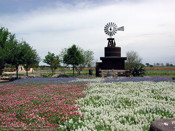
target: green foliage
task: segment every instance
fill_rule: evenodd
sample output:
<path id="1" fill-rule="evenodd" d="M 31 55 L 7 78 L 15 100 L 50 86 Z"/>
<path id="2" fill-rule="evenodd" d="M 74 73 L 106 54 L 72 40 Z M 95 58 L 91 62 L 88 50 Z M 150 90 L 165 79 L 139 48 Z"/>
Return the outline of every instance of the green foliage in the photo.
<path id="1" fill-rule="evenodd" d="M 71 46 L 73 47 L 68 48 L 67 53 L 68 54 L 65 54 L 63 58 L 63 62 L 67 64 L 67 65 L 71 64 L 69 65 L 75 65 L 76 66 L 83 63 L 84 61 L 83 55 L 81 53 L 76 46 L 76 45 Z"/>
<path id="2" fill-rule="evenodd" d="M 7 29 L 3 27 L 1 27 L 0 30 L 0 74 L 1 76 L 4 67 L 6 55 L 5 54 L 5 50 L 4 50 L 6 43 L 8 40 L 9 33 Z"/>
<path id="3" fill-rule="evenodd" d="M 1 69 L 5 68 L 4 67 L 5 61 L 4 51 L 0 45 L 0 76 L 1 74 Z"/>
<path id="4" fill-rule="evenodd" d="M 2 27 L 0 30 L 0 45 L 1 49 L 0 49 L 2 54 L 1 55 L 0 62 L 1 60 L 1 66 L 0 68 L 2 69 L 4 68 L 4 64 L 7 63 L 15 65 L 19 65 L 19 64 L 21 60 L 19 57 L 22 56 L 19 53 L 20 51 L 18 47 L 18 43 L 16 39 L 15 40 L 15 35 L 10 33 L 6 28 Z"/>
<path id="5" fill-rule="evenodd" d="M 175 80 L 175 76 L 171 78 L 173 79 L 174 80 Z"/>
<path id="6" fill-rule="evenodd" d="M 143 64 L 136 64 L 131 70 L 131 74 L 134 76 L 143 76 L 145 73 L 145 69 Z"/>
<path id="7" fill-rule="evenodd" d="M 82 48 L 78 47 L 77 48 L 83 56 L 84 58 L 84 62 L 80 64 L 75 66 L 76 72 L 77 70 L 78 75 L 80 75 L 80 72 L 86 67 L 92 67 L 94 63 L 93 64 L 94 58 L 93 54 L 94 55 L 93 51 L 87 50 L 83 50 Z M 64 63 L 64 55 L 67 54 L 68 49 L 66 48 L 64 48 L 60 53 L 59 58 L 60 56 L 61 61 L 65 64 L 67 63 Z"/>
<path id="8" fill-rule="evenodd" d="M 3 74 L 3 76 L 5 76 L 9 77 L 14 75 L 16 74 Z M 17 74 L 20 76 L 25 76 L 25 74 Z"/>
<path id="9" fill-rule="evenodd" d="M 79 49 L 83 55 L 84 58 L 84 62 L 78 66 L 77 65 L 76 70 L 78 74 L 79 75 L 80 75 L 80 71 L 81 71 L 86 67 L 90 67 L 88 68 L 92 67 L 94 58 L 93 53 L 94 55 L 93 51 L 88 50 L 86 51 L 82 50 L 84 49 Z"/>
<path id="10" fill-rule="evenodd" d="M 45 73 L 41 75 L 41 77 L 46 78 L 50 77 L 54 74 L 50 73 Z"/>
<path id="11" fill-rule="evenodd" d="M 16 75 L 18 78 L 18 66 L 21 64 L 25 65 L 25 68 L 29 68 L 28 67 L 33 65 L 37 63 L 39 63 L 39 58 L 35 50 L 33 50 L 26 42 L 22 42 L 20 43 L 17 39 L 16 41 L 15 35 L 7 31 L 9 30 L 1 26 L 0 31 L 0 69 L 1 70 L 5 67 L 3 66 L 7 63 L 8 64 L 15 65 L 16 69 Z M 0 70 L 0 75 L 1 73 L 1 71 Z"/>
<path id="12" fill-rule="evenodd" d="M 73 74 L 74 76 L 74 71 L 75 67 L 79 65 L 84 63 L 85 60 L 82 53 L 81 52 L 76 46 L 77 45 L 72 45 L 72 47 L 68 48 L 66 53 L 63 57 L 63 63 L 67 64 L 68 65 L 72 65 L 73 69 Z"/>
<path id="13" fill-rule="evenodd" d="M 58 56 L 53 53 L 48 52 L 48 55 L 46 55 L 44 60 L 43 61 L 43 62 L 48 64 L 48 66 L 49 64 L 52 71 L 52 75 L 53 75 L 55 70 L 60 66 L 60 61 L 59 56 Z"/>
<path id="14" fill-rule="evenodd" d="M 151 65 L 148 63 L 146 63 L 146 66 L 149 67 Z"/>
<path id="15" fill-rule="evenodd" d="M 64 55 L 67 54 L 67 50 L 69 49 L 65 48 L 63 49 L 62 49 L 59 55 L 59 56 L 61 63 L 65 64 L 64 61 Z"/>
<path id="16" fill-rule="evenodd" d="M 3 70 L 4 69 L 0 68 L 0 75 L 2 75 Z"/>
<path id="17" fill-rule="evenodd" d="M 28 68 L 34 66 L 34 65 L 38 65 L 40 60 L 40 59 L 37 53 L 36 54 L 36 50 L 32 49 L 33 48 L 29 46 L 29 43 L 28 45 L 25 41 L 21 43 L 21 48 L 20 48 L 23 54 L 21 58 L 22 60 L 21 64 L 23 64 L 26 71 L 26 75 L 28 76 Z"/>

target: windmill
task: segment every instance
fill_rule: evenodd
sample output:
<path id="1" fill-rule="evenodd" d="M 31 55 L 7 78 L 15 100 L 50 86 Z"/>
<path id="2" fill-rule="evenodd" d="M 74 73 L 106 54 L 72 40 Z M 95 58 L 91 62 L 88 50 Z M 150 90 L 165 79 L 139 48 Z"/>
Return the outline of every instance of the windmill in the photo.
<path id="1" fill-rule="evenodd" d="M 106 26 L 105 24 L 104 31 L 105 33 L 110 36 L 110 38 L 106 39 L 108 40 L 108 47 L 115 47 L 116 45 L 114 39 L 113 37 L 112 39 L 112 36 L 116 34 L 118 30 L 119 31 L 124 31 L 124 26 L 118 27 L 117 26 L 115 23 L 111 22 L 109 22 L 109 24 L 108 22 Z"/>

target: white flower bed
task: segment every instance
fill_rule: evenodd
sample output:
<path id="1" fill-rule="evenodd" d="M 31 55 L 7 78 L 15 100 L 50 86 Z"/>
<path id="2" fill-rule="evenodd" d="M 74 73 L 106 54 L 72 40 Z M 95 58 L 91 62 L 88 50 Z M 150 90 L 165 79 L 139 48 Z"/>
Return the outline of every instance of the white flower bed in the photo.
<path id="1" fill-rule="evenodd" d="M 175 118 L 175 83 L 173 82 L 122 82 L 120 83 L 89 83 L 89 87 L 86 91 L 86 97 L 79 100 L 79 104 L 81 109 L 80 111 L 84 116 L 84 120 L 79 120 L 79 123 L 74 123 L 75 125 L 78 124 L 78 130 L 113 130 L 136 131 L 149 130 L 149 127 L 152 121 L 163 118 Z M 72 123 L 72 120 L 69 121 Z"/>

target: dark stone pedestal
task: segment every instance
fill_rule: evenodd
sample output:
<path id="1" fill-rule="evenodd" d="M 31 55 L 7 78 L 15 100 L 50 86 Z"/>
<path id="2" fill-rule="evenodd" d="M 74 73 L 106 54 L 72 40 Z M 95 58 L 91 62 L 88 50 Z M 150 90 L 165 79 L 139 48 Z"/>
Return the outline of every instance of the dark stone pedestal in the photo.
<path id="1" fill-rule="evenodd" d="M 125 67 L 125 65 L 124 61 L 128 58 L 124 57 L 120 57 L 110 56 L 112 57 L 109 56 L 107 57 L 100 57 L 100 60 L 102 60 L 102 63 L 100 64 L 100 68 L 104 70 L 108 70 L 111 69 L 111 70 L 113 69 L 116 70 L 114 69 L 119 70 L 121 69 L 122 71 Z"/>
<path id="2" fill-rule="evenodd" d="M 152 123 L 150 127 L 150 130 L 148 131 L 175 131 L 175 118 L 173 119 L 163 119 L 157 120 Z"/>
<path id="3" fill-rule="evenodd" d="M 124 57 L 101 57 L 99 58 L 103 61 L 101 62 L 97 62 L 96 65 L 96 76 L 98 77 L 102 75 L 100 75 L 101 71 L 102 70 L 118 70 L 119 73 L 119 70 L 122 70 L 122 72 L 125 68 L 125 60 L 128 58 Z"/>
<path id="4" fill-rule="evenodd" d="M 104 72 L 108 71 L 107 75 L 108 74 L 110 74 L 109 72 L 113 72 L 115 74 L 111 74 L 114 75 L 114 76 L 118 75 L 119 72 L 123 72 L 125 68 L 125 60 L 128 58 L 124 57 L 121 57 L 121 47 L 116 47 L 116 44 L 114 38 L 110 38 L 106 39 L 108 40 L 108 46 L 104 48 L 104 57 L 100 57 L 100 60 L 102 60 L 102 62 L 97 62 L 96 65 L 96 76 L 105 76 L 101 73 Z"/>

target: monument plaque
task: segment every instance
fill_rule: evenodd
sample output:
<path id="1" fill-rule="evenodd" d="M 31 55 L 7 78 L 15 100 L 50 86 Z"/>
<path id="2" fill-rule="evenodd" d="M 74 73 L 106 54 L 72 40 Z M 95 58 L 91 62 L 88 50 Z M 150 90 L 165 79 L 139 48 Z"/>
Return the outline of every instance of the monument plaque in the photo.
<path id="1" fill-rule="evenodd" d="M 112 38 L 112 36 L 116 34 L 118 30 L 119 31 L 124 31 L 124 26 L 118 28 L 116 24 L 112 22 L 109 22 L 104 28 L 105 33 L 110 36 L 110 38 L 107 38 L 108 42 L 107 47 L 104 48 L 104 57 L 100 57 L 100 60 L 102 60 L 102 62 L 97 62 L 96 65 L 96 76 L 104 76 L 103 72 L 107 74 L 112 71 L 113 73 L 113 75 L 117 75 L 119 71 L 120 72 L 124 72 L 125 64 L 126 57 L 121 57 L 121 47 L 116 47 L 116 43 L 114 38 Z"/>

